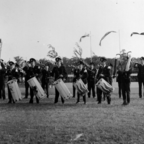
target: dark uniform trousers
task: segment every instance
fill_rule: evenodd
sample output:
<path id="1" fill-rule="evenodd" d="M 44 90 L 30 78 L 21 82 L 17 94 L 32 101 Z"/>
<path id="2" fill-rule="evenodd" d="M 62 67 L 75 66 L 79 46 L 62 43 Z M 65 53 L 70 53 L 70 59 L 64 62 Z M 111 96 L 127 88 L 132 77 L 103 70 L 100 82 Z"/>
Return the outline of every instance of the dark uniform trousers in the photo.
<path id="1" fill-rule="evenodd" d="M 103 93 L 98 87 L 97 89 L 97 99 L 98 103 L 101 103 L 102 99 L 102 95 Z M 110 104 L 111 102 L 111 94 L 104 94 L 107 99 L 107 103 Z"/>
<path id="2" fill-rule="evenodd" d="M 142 98 L 142 83 L 144 87 L 144 77 L 140 77 L 142 78 L 138 78 L 139 91 L 139 97 Z"/>
<path id="3" fill-rule="evenodd" d="M 57 103 L 58 102 L 59 94 L 58 90 L 55 88 L 55 99 L 54 103 Z M 64 102 L 64 100 L 61 96 L 61 100 L 63 104 Z"/>
<path id="4" fill-rule="evenodd" d="M 123 99 L 124 103 L 127 103 L 125 102 L 130 103 L 130 82 L 123 82 L 122 85 L 122 91 Z"/>
<path id="5" fill-rule="evenodd" d="M 49 83 L 47 82 L 42 82 L 42 88 L 46 90 L 47 98 L 49 97 Z"/>
<path id="6" fill-rule="evenodd" d="M 6 98 L 5 95 L 5 85 L 4 83 L 1 87 L 0 85 L 0 98 L 6 99 L 4 98 Z"/>
<path id="7" fill-rule="evenodd" d="M 35 94 L 34 95 L 34 91 L 31 87 L 30 90 L 30 97 L 31 95 L 29 103 L 33 103 L 33 98 Z M 39 103 L 39 98 L 38 100 L 37 96 L 35 96 L 36 98 L 36 102 Z"/>
<path id="8" fill-rule="evenodd" d="M 119 83 L 118 81 L 118 86 L 119 98 L 121 98 L 122 92 L 122 87 L 123 85 L 121 81 Z"/>
<path id="9" fill-rule="evenodd" d="M 25 98 L 29 98 L 28 97 L 29 85 L 27 81 L 27 79 L 25 79 Z"/>
<path id="10" fill-rule="evenodd" d="M 75 97 L 76 89 L 73 84 L 73 97 Z"/>
<path id="11" fill-rule="evenodd" d="M 78 93 L 77 94 L 77 103 L 81 101 L 80 100 L 81 95 Z M 81 96 L 84 98 L 83 99 L 84 103 L 86 103 L 86 95 Z"/>
<path id="12" fill-rule="evenodd" d="M 89 90 L 88 95 L 89 99 L 91 95 L 91 89 L 92 91 L 93 99 L 95 96 L 95 81 L 94 80 L 92 81 L 88 81 L 88 92 Z"/>

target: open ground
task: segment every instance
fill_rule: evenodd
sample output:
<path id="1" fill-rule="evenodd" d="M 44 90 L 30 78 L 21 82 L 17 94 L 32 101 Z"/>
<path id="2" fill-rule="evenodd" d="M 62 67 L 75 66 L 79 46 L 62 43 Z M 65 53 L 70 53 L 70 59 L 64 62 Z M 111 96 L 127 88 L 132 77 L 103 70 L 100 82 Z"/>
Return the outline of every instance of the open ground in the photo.
<path id="1" fill-rule="evenodd" d="M 138 92 L 137 83 L 132 83 L 131 88 L 131 103 L 126 106 L 122 106 L 122 99 L 118 99 L 117 89 L 117 85 L 118 84 L 114 83 L 115 90 L 112 96 L 112 101 L 111 105 L 107 105 L 107 102 L 105 101 L 100 105 L 97 104 L 96 99 L 91 98 L 87 98 L 87 103 L 88 104 L 84 105 L 81 98 L 81 103 L 75 104 L 77 98 L 72 98 L 66 101 L 63 106 L 59 98 L 59 103 L 55 105 L 53 104 L 54 98 L 54 89 L 50 89 L 50 98 L 46 98 L 42 100 L 40 100 L 40 104 L 28 104 L 29 99 L 25 99 L 15 104 L 7 104 L 7 100 L 0 100 L 0 144 L 144 144 L 144 99 L 139 99 Z M 24 89 L 25 88 L 21 87 L 22 93 L 24 97 Z M 67 84 L 71 92 L 71 84 Z"/>

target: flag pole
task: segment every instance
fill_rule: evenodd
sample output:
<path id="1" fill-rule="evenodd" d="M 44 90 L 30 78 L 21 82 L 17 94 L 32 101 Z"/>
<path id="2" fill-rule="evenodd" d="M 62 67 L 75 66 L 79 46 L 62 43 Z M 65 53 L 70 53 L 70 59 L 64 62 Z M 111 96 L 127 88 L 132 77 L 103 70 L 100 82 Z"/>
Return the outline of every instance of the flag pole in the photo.
<path id="1" fill-rule="evenodd" d="M 0 39 L 0 58 L 1 60 L 1 56 L 2 46 L 2 39 Z"/>
<path id="2" fill-rule="evenodd" d="M 90 51 L 91 61 L 92 63 L 92 52 L 91 39 L 91 31 L 90 34 Z"/>
<path id="3" fill-rule="evenodd" d="M 121 48 L 120 41 L 120 29 L 119 31 L 119 52 L 121 52 Z"/>

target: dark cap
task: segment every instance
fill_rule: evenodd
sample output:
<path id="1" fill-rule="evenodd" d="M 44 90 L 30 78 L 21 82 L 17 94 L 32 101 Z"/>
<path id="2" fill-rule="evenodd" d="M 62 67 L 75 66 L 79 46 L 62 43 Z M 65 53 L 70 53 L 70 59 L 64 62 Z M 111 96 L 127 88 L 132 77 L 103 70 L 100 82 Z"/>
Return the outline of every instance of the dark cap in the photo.
<path id="1" fill-rule="evenodd" d="M 2 59 L 0 59 L 0 63 L 3 63 L 4 60 Z"/>
<path id="2" fill-rule="evenodd" d="M 141 57 L 140 60 L 144 60 L 144 57 Z"/>
<path id="3" fill-rule="evenodd" d="M 55 59 L 56 63 L 57 62 L 61 60 L 61 59 L 62 58 L 58 57 L 56 58 Z"/>
<path id="4" fill-rule="evenodd" d="M 104 57 L 101 57 L 100 60 L 102 62 L 104 62 L 108 60 Z"/>
<path id="5" fill-rule="evenodd" d="M 30 60 L 30 64 L 31 62 L 35 62 L 37 61 L 33 58 L 30 58 L 29 62 Z"/>
<path id="6" fill-rule="evenodd" d="M 10 61 L 8 62 L 10 66 L 14 65 L 14 62 Z"/>
<path id="7" fill-rule="evenodd" d="M 93 61 L 92 63 L 91 61 L 90 65 L 94 65 Z"/>

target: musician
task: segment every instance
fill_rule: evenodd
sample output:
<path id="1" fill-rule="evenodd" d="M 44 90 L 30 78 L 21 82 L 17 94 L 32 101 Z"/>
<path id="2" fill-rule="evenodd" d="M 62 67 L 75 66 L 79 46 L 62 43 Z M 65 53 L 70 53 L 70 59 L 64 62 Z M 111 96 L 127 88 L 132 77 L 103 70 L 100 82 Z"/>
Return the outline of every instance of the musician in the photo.
<path id="1" fill-rule="evenodd" d="M 116 81 L 118 82 L 118 86 L 119 98 L 121 98 L 122 92 L 122 74 L 121 67 L 118 67 L 117 76 Z"/>
<path id="2" fill-rule="evenodd" d="M 13 79 L 17 79 L 18 81 L 19 76 L 19 72 L 17 68 L 15 67 L 15 63 L 11 61 L 9 61 L 10 69 L 9 68 L 6 74 L 8 77 L 8 81 L 12 80 Z M 15 103 L 12 97 L 12 95 L 8 86 L 8 96 L 9 102 L 7 103 Z"/>
<path id="3" fill-rule="evenodd" d="M 108 82 L 110 85 L 111 81 L 111 74 L 110 70 L 111 72 L 111 67 L 106 65 L 106 63 L 107 59 L 103 57 L 101 58 L 100 59 L 100 60 L 102 64 L 103 65 L 99 67 L 99 70 L 97 76 L 97 81 L 101 79 L 102 78 Z M 97 90 L 97 96 L 98 104 L 101 104 L 102 98 L 102 92 L 98 87 Z M 110 104 L 111 102 L 111 94 L 106 94 L 107 99 L 107 103 Z"/>
<path id="4" fill-rule="evenodd" d="M 5 67 L 3 63 L 3 61 L 4 60 L 0 59 L 0 98 L 6 99 L 5 98 L 5 76 L 6 72 Z"/>
<path id="5" fill-rule="evenodd" d="M 74 86 L 75 81 L 76 83 L 76 78 L 78 77 L 79 73 L 79 65 L 76 66 L 76 67 L 72 69 L 73 75 L 74 73 L 73 84 L 73 97 L 75 97 L 76 89 Z"/>
<path id="6" fill-rule="evenodd" d="M 40 70 L 38 66 L 36 66 L 36 60 L 33 58 L 32 58 L 28 61 L 30 61 L 29 70 L 28 68 L 29 79 L 33 77 L 36 77 L 39 82 L 40 73 Z M 33 103 L 34 91 L 31 87 L 30 89 L 30 99 L 29 103 Z M 39 103 L 39 100 L 36 96 L 36 102 Z"/>
<path id="7" fill-rule="evenodd" d="M 141 60 L 141 64 L 135 63 L 134 66 L 136 68 L 138 68 L 138 77 L 139 91 L 139 97 L 142 98 L 142 83 L 144 86 L 144 57 L 140 57 L 142 58 L 139 60 Z"/>
<path id="8" fill-rule="evenodd" d="M 49 81 L 50 73 L 49 66 L 47 63 L 42 71 L 42 79 L 41 80 L 42 84 L 42 88 L 45 89 L 46 89 L 47 99 L 49 96 L 49 89 L 48 91 L 49 87 Z"/>
<path id="9" fill-rule="evenodd" d="M 124 59 L 121 65 L 122 65 L 122 89 L 123 101 L 123 105 L 126 105 L 130 103 L 130 77 L 132 70 L 130 67 L 131 58 L 130 54 L 129 56 L 124 57 Z"/>
<path id="10" fill-rule="evenodd" d="M 30 77 L 29 74 L 30 61 L 26 62 L 24 62 L 23 66 L 24 64 L 23 69 L 24 72 L 25 70 L 24 78 L 25 76 L 25 99 L 27 99 L 29 94 L 29 90 L 30 88 L 28 82 L 27 82 Z"/>
<path id="11" fill-rule="evenodd" d="M 88 73 L 86 69 L 85 70 L 84 65 L 82 61 L 80 61 L 79 64 L 79 73 L 76 79 L 80 79 L 81 77 L 81 79 L 86 86 L 87 83 Z M 77 94 L 77 102 L 75 103 L 79 103 L 80 99 L 80 95 L 81 96 L 78 92 Z M 86 103 L 86 95 L 83 95 L 83 99 L 85 105 Z"/>
<path id="12" fill-rule="evenodd" d="M 88 95 L 89 99 L 91 95 L 91 91 L 92 89 L 93 98 L 95 98 L 95 83 L 96 69 L 94 68 L 94 64 L 92 61 L 90 64 L 90 69 L 88 69 L 88 91 L 89 91 Z"/>
<path id="13" fill-rule="evenodd" d="M 55 59 L 56 63 L 56 64 L 52 71 L 52 76 L 56 77 L 55 78 L 55 81 L 59 79 L 63 79 L 61 80 L 65 81 L 67 77 L 67 74 L 65 68 L 62 64 L 61 59 L 62 58 L 58 57 Z M 59 93 L 57 89 L 55 87 L 55 98 L 54 102 L 55 104 L 58 103 Z M 61 96 L 61 100 L 64 105 L 64 100 Z"/>

